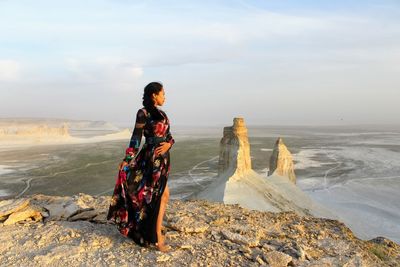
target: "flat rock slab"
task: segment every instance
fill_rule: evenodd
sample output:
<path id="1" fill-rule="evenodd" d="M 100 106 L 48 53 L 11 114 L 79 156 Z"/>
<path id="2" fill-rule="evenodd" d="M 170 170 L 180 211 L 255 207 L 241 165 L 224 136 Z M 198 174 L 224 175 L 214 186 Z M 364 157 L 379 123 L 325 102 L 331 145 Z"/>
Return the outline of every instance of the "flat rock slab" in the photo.
<path id="1" fill-rule="evenodd" d="M 273 251 L 266 253 L 264 256 L 264 258 L 271 267 L 286 267 L 292 261 L 292 257 L 284 253 L 277 251 Z"/>
<path id="2" fill-rule="evenodd" d="M 97 210 L 91 209 L 93 210 L 89 210 L 83 211 L 72 216 L 68 218 L 68 221 L 87 220 L 90 220 L 99 215 L 99 211 Z"/>
<path id="3" fill-rule="evenodd" d="M 21 221 L 24 221 L 30 218 L 31 218 L 35 221 L 38 221 L 42 219 L 41 210 L 40 208 L 32 206 L 28 206 L 23 209 L 15 212 L 11 214 L 3 224 L 6 225 L 11 225 Z"/>
<path id="4" fill-rule="evenodd" d="M 242 245 L 245 245 L 250 247 L 254 247 L 258 245 L 259 243 L 260 242 L 256 239 L 247 238 L 246 236 L 236 233 L 231 232 L 227 230 L 221 230 L 221 234 L 227 239 L 234 243 Z"/>
<path id="5" fill-rule="evenodd" d="M 0 217 L 5 217 L 12 213 L 13 213 L 26 207 L 29 203 L 29 199 L 9 199 L 11 200 L 6 200 L 0 201 Z"/>
<path id="6" fill-rule="evenodd" d="M 90 220 L 97 223 L 106 223 L 108 222 L 107 217 L 107 213 L 105 212 L 101 212 L 103 213 L 98 213 L 95 217 Z"/>
<path id="7" fill-rule="evenodd" d="M 49 212 L 49 217 L 47 217 L 46 221 L 55 220 L 65 220 L 69 218 L 71 216 L 77 213 L 80 209 L 80 208 L 75 202 L 71 201 L 65 202 L 60 202 L 56 201 L 51 203 L 43 205 Z"/>
<path id="8" fill-rule="evenodd" d="M 188 233 L 202 233 L 206 231 L 209 227 L 209 225 L 205 223 L 197 221 L 192 217 L 175 217 L 175 218 L 169 221 L 169 227 L 178 231 Z"/>

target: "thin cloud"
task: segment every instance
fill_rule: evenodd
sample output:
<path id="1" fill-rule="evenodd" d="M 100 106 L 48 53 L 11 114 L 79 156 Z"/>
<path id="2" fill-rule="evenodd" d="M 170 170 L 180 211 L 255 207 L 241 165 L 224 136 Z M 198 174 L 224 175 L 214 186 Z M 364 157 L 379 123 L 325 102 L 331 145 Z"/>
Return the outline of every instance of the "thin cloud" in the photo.
<path id="1" fill-rule="evenodd" d="M 65 67 L 68 75 L 73 79 L 81 83 L 88 84 L 100 83 L 103 84 L 115 84 L 114 88 L 119 88 L 119 90 L 130 90 L 136 81 L 143 76 L 144 72 L 143 68 L 132 63 L 116 58 L 103 58 L 105 57 L 91 60 L 87 60 L 71 58 L 65 60 Z"/>

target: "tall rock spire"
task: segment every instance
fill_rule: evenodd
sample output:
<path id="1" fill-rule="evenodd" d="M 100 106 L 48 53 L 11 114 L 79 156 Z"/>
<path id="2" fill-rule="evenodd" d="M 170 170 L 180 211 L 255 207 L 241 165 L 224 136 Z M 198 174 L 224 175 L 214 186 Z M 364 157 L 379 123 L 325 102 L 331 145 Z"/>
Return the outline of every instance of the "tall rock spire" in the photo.
<path id="1" fill-rule="evenodd" d="M 275 167 L 276 171 L 288 169 L 279 167 L 287 160 L 292 164 L 291 172 L 289 172 L 291 178 L 283 177 L 279 175 L 274 175 L 267 177 L 261 176 L 251 168 L 250 147 L 247 134 L 247 130 L 243 118 L 234 118 L 233 122 L 233 126 L 224 127 L 224 135 L 220 142 L 219 168 L 217 176 L 204 188 L 200 192 L 196 192 L 191 196 L 194 198 L 204 199 L 221 202 L 228 204 L 238 204 L 243 207 L 252 209 L 276 212 L 283 211 L 294 211 L 302 215 L 307 215 L 314 214 L 317 216 L 331 217 L 331 213 L 324 208 L 318 205 L 295 185 L 295 178 L 293 170 L 293 161 L 286 155 L 290 155 L 286 148 L 282 149 L 283 142 L 279 138 L 275 151 Z"/>
<path id="2" fill-rule="evenodd" d="M 270 159 L 269 170 L 268 174 L 269 176 L 275 173 L 281 176 L 285 176 L 289 178 L 291 182 L 296 183 L 296 177 L 294 171 L 294 167 L 293 158 L 290 152 L 287 148 L 285 144 L 283 142 L 282 138 L 278 138 L 278 140 L 277 140 L 271 156 Z"/>
<path id="3" fill-rule="evenodd" d="M 219 175 L 227 171 L 232 172 L 232 175 L 236 173 L 237 174 L 242 175 L 251 169 L 250 147 L 248 139 L 247 130 L 243 118 L 233 118 L 233 126 L 224 127 L 223 133 L 223 137 L 220 142 L 219 169 L 218 171 Z"/>

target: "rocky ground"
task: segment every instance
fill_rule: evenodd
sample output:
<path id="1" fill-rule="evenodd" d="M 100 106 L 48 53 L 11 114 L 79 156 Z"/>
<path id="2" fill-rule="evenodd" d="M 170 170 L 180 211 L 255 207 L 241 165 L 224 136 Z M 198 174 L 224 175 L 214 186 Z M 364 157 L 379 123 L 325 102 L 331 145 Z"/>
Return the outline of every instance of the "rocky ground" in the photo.
<path id="1" fill-rule="evenodd" d="M 366 241 L 356 238 L 348 228 L 339 221 L 309 217 L 301 217 L 291 212 L 277 213 L 253 211 L 241 208 L 237 205 L 227 205 L 199 200 L 187 201 L 170 201 L 167 210 L 166 219 L 164 223 L 167 240 L 172 247 L 170 252 L 162 253 L 152 248 L 143 248 L 119 234 L 115 225 L 105 219 L 110 197 L 95 197 L 83 194 L 70 197 L 61 197 L 41 195 L 35 195 L 16 200 L 5 200 L 0 202 L 0 266 L 9 266 L 162 266 L 400 266 L 400 246 L 384 237 Z"/>

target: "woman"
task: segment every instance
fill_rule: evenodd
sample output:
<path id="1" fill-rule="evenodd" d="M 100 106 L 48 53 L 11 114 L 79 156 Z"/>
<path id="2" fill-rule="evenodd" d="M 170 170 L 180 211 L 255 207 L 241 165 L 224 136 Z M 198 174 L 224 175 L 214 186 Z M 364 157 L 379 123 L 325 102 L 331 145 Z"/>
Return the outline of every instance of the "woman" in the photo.
<path id="1" fill-rule="evenodd" d="M 154 243 L 159 251 L 168 251 L 170 247 L 165 244 L 165 238 L 161 232 L 161 227 L 169 196 L 169 191 L 167 183 L 168 177 L 170 170 L 170 159 L 169 150 L 175 142 L 170 132 L 169 120 L 164 111 L 160 110 L 157 106 L 162 106 L 165 100 L 165 95 L 162 84 L 157 82 L 153 82 L 144 87 L 143 102 L 143 107 L 137 111 L 135 127 L 130 142 L 129 146 L 126 150 L 126 156 L 119 166 L 119 172 L 107 217 L 108 220 L 113 219 L 117 225 L 120 232 L 125 236 L 129 237 L 142 246 L 147 246 Z M 146 139 L 142 149 L 138 152 L 143 132 Z"/>

